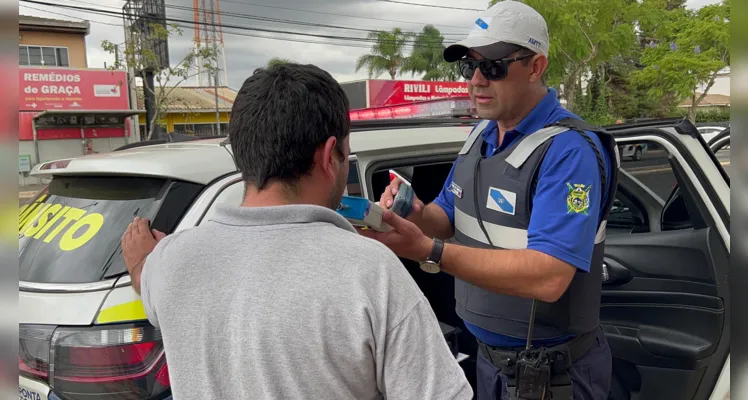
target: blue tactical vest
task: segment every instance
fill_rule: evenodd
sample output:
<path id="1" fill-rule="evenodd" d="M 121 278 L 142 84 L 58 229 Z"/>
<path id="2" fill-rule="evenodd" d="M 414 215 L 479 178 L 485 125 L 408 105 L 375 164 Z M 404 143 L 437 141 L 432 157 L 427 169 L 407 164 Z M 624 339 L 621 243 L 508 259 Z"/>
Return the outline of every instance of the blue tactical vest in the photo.
<path id="1" fill-rule="evenodd" d="M 596 153 L 604 187 L 608 187 L 610 193 L 601 213 L 601 221 L 598 227 L 589 273 L 577 272 L 566 292 L 554 303 L 537 302 L 533 339 L 538 340 L 588 332 L 598 328 L 602 279 L 602 268 L 606 221 L 614 200 L 620 161 L 614 138 L 605 130 L 574 119 L 566 119 L 519 139 L 508 148 L 488 158 L 482 153 L 484 142 L 481 135 L 489 121 L 482 121 L 471 134 L 459 154 L 454 171 L 452 191 L 460 194 L 455 196 L 455 241 L 470 247 L 513 249 L 527 249 L 528 231 L 532 207 L 532 196 L 541 162 L 556 135 L 569 130 L 576 130 L 585 137 Z M 496 333 L 519 338 L 527 337 L 532 300 L 495 293 L 455 278 L 456 313 L 465 321 Z M 585 130 L 595 132 L 600 138 L 603 145 L 616 159 L 611 182 L 607 182 L 602 155 Z M 497 211 L 495 202 L 488 202 L 489 190 L 500 190 L 504 201 L 514 201 L 514 206 Z M 583 201 L 583 196 L 577 199 Z"/>

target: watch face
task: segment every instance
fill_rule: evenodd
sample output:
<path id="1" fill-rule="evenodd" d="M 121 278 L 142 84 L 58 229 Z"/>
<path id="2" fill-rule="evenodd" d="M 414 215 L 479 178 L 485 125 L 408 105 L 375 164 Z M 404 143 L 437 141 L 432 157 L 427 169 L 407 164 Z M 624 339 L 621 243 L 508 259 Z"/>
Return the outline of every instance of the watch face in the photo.
<path id="1" fill-rule="evenodd" d="M 424 271 L 428 273 L 439 273 L 440 271 L 440 267 L 438 264 L 434 263 L 426 262 L 424 262 L 420 264 L 420 268 Z"/>

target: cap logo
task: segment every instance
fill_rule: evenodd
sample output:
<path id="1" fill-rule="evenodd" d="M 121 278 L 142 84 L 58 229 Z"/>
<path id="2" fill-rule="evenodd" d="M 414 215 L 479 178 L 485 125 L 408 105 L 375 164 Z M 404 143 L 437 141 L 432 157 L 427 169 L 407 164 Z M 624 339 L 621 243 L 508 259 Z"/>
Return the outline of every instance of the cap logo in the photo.
<path id="1" fill-rule="evenodd" d="M 539 47 L 541 47 L 541 43 L 538 41 L 532 38 L 531 37 L 528 41 L 529 44 Z"/>
<path id="2" fill-rule="evenodd" d="M 475 22 L 475 24 L 479 27 L 484 30 L 488 29 L 489 26 L 487 22 L 480 18 L 478 18 Z"/>

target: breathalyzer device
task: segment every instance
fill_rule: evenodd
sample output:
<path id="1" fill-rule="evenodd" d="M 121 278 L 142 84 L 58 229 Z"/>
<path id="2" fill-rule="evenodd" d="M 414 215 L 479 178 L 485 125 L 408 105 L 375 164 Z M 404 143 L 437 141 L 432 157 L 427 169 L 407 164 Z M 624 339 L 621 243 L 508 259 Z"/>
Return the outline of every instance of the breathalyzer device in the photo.
<path id="1" fill-rule="evenodd" d="M 382 221 L 383 210 L 379 205 L 364 198 L 349 196 L 343 196 L 339 205 L 336 211 L 350 222 L 353 226 L 367 227 L 380 232 L 386 232 L 392 229 L 390 226 Z"/>
<path id="2" fill-rule="evenodd" d="M 407 218 L 413 210 L 413 206 L 415 197 L 415 193 L 411 186 L 405 183 L 401 183 L 398 190 L 397 194 L 394 199 L 391 209 L 393 212 L 403 218 Z"/>
<path id="3" fill-rule="evenodd" d="M 377 204 L 361 197 L 343 196 L 341 202 L 336 211 L 355 226 L 368 227 L 380 232 L 385 232 L 392 229 L 390 226 L 382 221 L 383 208 Z M 399 188 L 392 205 L 391 210 L 402 218 L 406 218 L 412 212 L 415 195 L 413 189 L 409 185 L 402 183 Z"/>

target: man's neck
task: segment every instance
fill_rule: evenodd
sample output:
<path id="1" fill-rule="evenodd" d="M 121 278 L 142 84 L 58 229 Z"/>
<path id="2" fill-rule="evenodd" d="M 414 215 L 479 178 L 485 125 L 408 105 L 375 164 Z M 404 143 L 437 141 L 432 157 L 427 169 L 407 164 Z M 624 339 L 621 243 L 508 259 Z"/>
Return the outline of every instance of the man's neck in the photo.
<path id="1" fill-rule="evenodd" d="M 271 183 L 259 192 L 254 186 L 250 185 L 247 186 L 245 197 L 241 205 L 243 207 L 268 207 L 290 205 L 315 205 L 327 207 L 326 200 L 317 195 L 319 191 L 310 192 L 300 185 L 294 189 L 281 183 Z"/>
<path id="2" fill-rule="evenodd" d="M 539 87 L 534 89 L 526 97 L 527 101 L 522 103 L 521 107 L 518 107 L 518 111 L 515 115 L 503 120 L 497 120 L 498 131 L 499 135 L 499 144 L 501 144 L 505 133 L 516 128 L 543 99 L 548 93 L 547 89 L 544 87 Z"/>

